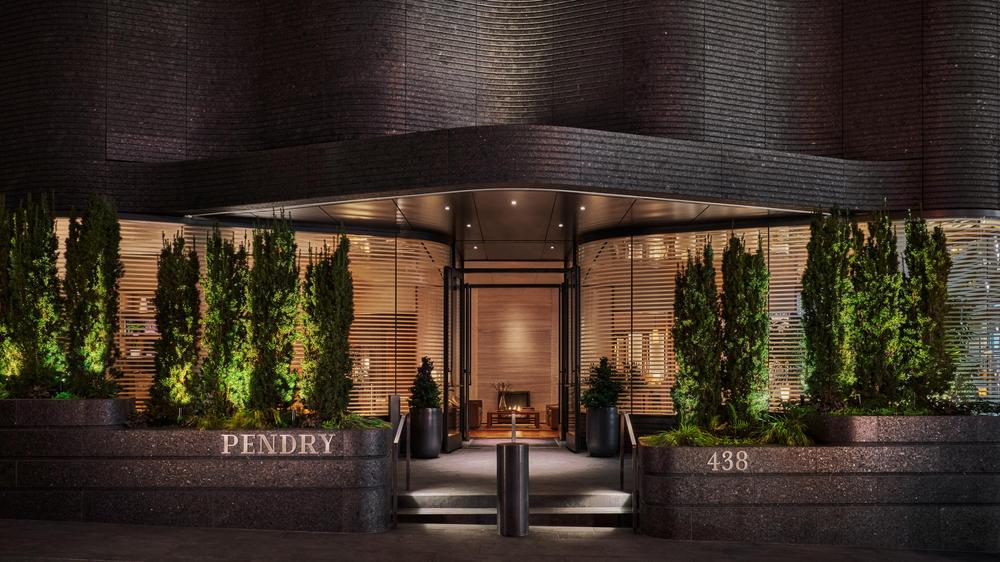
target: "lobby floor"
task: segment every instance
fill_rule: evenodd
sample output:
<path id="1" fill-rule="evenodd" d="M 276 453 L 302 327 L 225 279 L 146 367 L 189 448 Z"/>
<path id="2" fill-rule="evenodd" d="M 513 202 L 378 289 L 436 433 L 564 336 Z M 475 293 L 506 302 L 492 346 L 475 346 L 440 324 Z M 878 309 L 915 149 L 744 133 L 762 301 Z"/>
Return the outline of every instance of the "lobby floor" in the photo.
<path id="1" fill-rule="evenodd" d="M 562 527 L 533 527 L 526 538 L 500 538 L 492 526 L 401 525 L 397 531 L 374 535 L 354 535 L 300 532 L 141 526 L 92 523 L 0 520 L 0 561 L 80 561 L 139 560 L 143 561 L 318 560 L 473 560 L 479 562 L 498 560 L 536 561 L 577 560 L 660 560 L 705 562 L 726 560 L 782 562 L 808 560 L 812 562 L 838 561 L 877 562 L 985 561 L 997 559 L 988 555 L 883 550 L 843 547 L 744 544 L 713 542 L 678 542 L 633 535 L 629 530 Z"/>

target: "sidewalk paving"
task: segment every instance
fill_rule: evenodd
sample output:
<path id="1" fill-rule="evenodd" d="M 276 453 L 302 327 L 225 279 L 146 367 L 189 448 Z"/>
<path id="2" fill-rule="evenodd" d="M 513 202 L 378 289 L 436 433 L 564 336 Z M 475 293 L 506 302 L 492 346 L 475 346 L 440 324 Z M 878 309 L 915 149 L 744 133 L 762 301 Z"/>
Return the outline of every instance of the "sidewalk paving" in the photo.
<path id="1" fill-rule="evenodd" d="M 382 534 L 354 535 L 323 533 L 168 527 L 91 523 L 12 520 L 0 520 L 0 561 L 49 561 L 144 560 L 155 561 L 298 560 L 390 560 L 396 562 L 434 560 L 546 560 L 659 560 L 707 562 L 718 560 L 785 562 L 789 561 L 926 562 L 944 560 L 997 560 L 997 555 L 887 550 L 844 547 L 670 541 L 634 535 L 627 529 L 533 527 L 526 538 L 499 538 L 493 526 L 402 525 L 398 530 Z"/>

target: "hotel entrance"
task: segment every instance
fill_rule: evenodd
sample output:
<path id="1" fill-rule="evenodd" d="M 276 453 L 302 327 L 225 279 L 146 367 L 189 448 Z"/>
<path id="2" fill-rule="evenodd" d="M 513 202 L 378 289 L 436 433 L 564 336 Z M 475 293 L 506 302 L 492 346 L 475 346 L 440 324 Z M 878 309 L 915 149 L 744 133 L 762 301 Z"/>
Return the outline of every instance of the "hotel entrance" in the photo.
<path id="1" fill-rule="evenodd" d="M 445 381 L 447 428 L 448 436 L 446 450 L 450 451 L 465 443 L 487 440 L 518 438 L 564 443 L 572 450 L 578 450 L 577 417 L 579 410 L 579 367 L 573 360 L 578 343 L 573 316 L 576 301 L 574 269 L 559 262 L 479 262 L 448 272 L 446 355 L 448 359 Z"/>

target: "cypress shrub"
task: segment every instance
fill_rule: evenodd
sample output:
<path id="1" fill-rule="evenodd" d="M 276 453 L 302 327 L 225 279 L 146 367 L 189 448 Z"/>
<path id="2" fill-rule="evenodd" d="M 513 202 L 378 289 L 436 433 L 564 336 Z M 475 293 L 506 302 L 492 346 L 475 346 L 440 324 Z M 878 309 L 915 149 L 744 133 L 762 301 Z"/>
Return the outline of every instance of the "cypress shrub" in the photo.
<path id="1" fill-rule="evenodd" d="M 854 323 L 852 269 L 856 251 L 860 244 L 861 234 L 856 225 L 844 213 L 834 210 L 829 216 L 818 214 L 811 221 L 806 265 L 802 280 L 802 313 L 803 340 L 805 353 L 804 378 L 805 387 L 813 402 L 821 411 L 842 408 L 854 382 Z"/>
<path id="2" fill-rule="evenodd" d="M 259 226 L 253 230 L 253 261 L 248 282 L 248 339 L 251 351 L 251 370 L 248 405 L 252 410 L 263 410 L 283 406 L 292 400 L 295 389 L 296 377 L 291 368 L 293 356 L 299 303 L 298 284 L 298 272 L 295 237 L 288 220 L 282 217 L 267 227 Z"/>
<path id="3" fill-rule="evenodd" d="M 896 237 L 891 219 L 885 212 L 878 212 L 868 224 L 868 235 L 853 263 L 855 341 L 855 375 L 854 394 L 863 407 L 886 407 L 899 403 L 903 386 L 903 358 L 902 331 L 905 318 L 904 311 L 903 277 L 899 269 Z"/>
<path id="4" fill-rule="evenodd" d="M 216 226 L 206 242 L 206 269 L 202 282 L 206 306 L 204 324 L 203 344 L 206 354 L 199 377 L 198 385 L 203 411 L 223 416 L 231 407 L 243 411 L 249 403 L 249 359 L 247 319 L 248 254 L 244 244 L 236 245 L 235 241 L 224 239 Z"/>
<path id="5" fill-rule="evenodd" d="M 747 252 L 742 239 L 734 234 L 730 238 L 723 255 L 722 264 L 723 286 L 721 301 L 723 328 L 722 346 L 724 358 L 722 385 L 735 422 L 757 419 L 767 411 L 769 398 L 768 387 L 768 352 L 769 332 L 768 301 L 769 275 L 761 241 L 758 236 L 757 252 L 753 254 Z"/>
<path id="6" fill-rule="evenodd" d="M 20 361 L 13 344 L 11 328 L 12 317 L 11 312 L 10 273 L 11 241 L 11 218 L 6 208 L 5 199 L 0 194 L 0 399 L 6 398 L 9 394 L 10 381 L 20 370 Z"/>
<path id="7" fill-rule="evenodd" d="M 81 216 L 72 216 L 69 225 L 69 234 L 66 240 L 65 306 L 68 328 L 67 342 L 68 390 L 76 396 L 91 398 L 115 396 L 118 388 L 117 380 L 122 374 L 115 366 L 120 355 L 117 339 L 118 332 L 119 284 L 124 271 L 120 255 L 120 227 L 114 206 L 107 198 L 93 196 Z"/>
<path id="8" fill-rule="evenodd" d="M 429 357 L 425 356 L 421 360 L 421 365 L 418 367 L 416 376 L 410 390 L 411 395 L 408 402 L 411 409 L 416 408 L 440 408 L 441 404 L 441 394 L 437 382 L 432 378 L 433 364 Z"/>
<path id="9" fill-rule="evenodd" d="M 354 317 L 353 282 L 349 266 L 349 239 L 345 236 L 341 236 L 336 250 L 331 253 L 326 247 L 314 257 L 310 251 L 310 261 L 306 271 L 303 302 L 304 324 L 303 398 L 306 406 L 315 411 L 324 419 L 339 422 L 346 416 L 353 382 L 351 376 L 353 365 L 349 343 L 349 333 Z"/>
<path id="10" fill-rule="evenodd" d="M 905 281 L 906 315 L 904 333 L 904 341 L 909 393 L 918 407 L 928 407 L 948 391 L 955 376 L 955 351 L 948 340 L 945 319 L 949 312 L 948 295 L 948 280 L 952 264 L 944 231 L 939 225 L 930 232 L 924 219 L 910 216 L 905 223 L 906 248 L 904 254 L 907 275 Z"/>
<path id="11" fill-rule="evenodd" d="M 43 398 L 64 390 L 66 361 L 60 340 L 64 332 L 62 313 L 63 304 L 60 292 L 56 266 L 58 245 L 54 229 L 53 212 L 45 196 L 38 200 L 29 198 L 13 215 L 10 255 L 10 305 L 8 313 L 11 342 L 18 366 L 16 375 L 9 380 L 8 390 L 17 398 Z"/>
<path id="12" fill-rule="evenodd" d="M 721 401 L 721 333 L 712 246 L 710 242 L 705 245 L 701 259 L 688 254 L 687 264 L 678 271 L 675 281 L 674 324 L 672 332 L 678 369 L 677 380 L 672 392 L 675 409 L 683 423 L 705 426 L 718 412 Z"/>
<path id="13" fill-rule="evenodd" d="M 200 305 L 198 286 L 199 272 L 198 256 L 194 249 L 187 249 L 183 236 L 176 234 L 172 241 L 165 240 L 158 259 L 157 286 L 155 295 L 156 323 L 159 336 L 155 344 L 155 376 L 151 394 L 153 412 L 159 416 L 168 417 L 176 408 L 191 404 L 195 390 L 193 378 L 198 359 L 198 336 Z"/>

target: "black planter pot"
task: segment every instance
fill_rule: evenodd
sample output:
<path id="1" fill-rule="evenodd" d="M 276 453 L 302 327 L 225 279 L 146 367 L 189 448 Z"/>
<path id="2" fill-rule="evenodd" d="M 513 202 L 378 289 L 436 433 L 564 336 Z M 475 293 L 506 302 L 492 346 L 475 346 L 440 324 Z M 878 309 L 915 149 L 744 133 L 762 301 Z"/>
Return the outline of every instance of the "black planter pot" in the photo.
<path id="1" fill-rule="evenodd" d="M 609 407 L 605 408 L 588 408 L 586 418 L 586 425 L 587 431 L 586 438 L 589 455 L 593 457 L 612 457 L 618 453 L 620 437 L 619 428 L 619 414 L 616 407 Z"/>
<path id="2" fill-rule="evenodd" d="M 437 458 L 441 452 L 443 427 L 442 414 L 440 408 L 414 408 L 410 410 L 411 436 L 411 455 L 416 458 Z"/>

